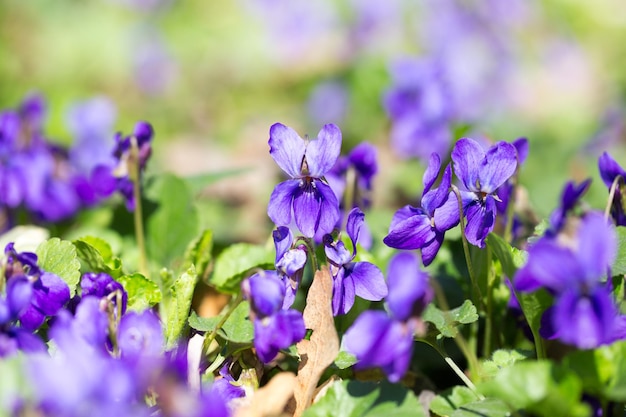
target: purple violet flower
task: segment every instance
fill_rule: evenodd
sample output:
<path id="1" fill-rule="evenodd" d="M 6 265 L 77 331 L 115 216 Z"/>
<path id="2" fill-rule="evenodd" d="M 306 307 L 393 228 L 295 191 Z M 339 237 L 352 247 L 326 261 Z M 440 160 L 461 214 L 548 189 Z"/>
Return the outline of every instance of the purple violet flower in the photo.
<path id="1" fill-rule="evenodd" d="M 317 140 L 304 140 L 292 129 L 277 122 L 270 129 L 269 147 L 272 159 L 292 178 L 277 185 L 272 192 L 268 208 L 268 215 L 277 226 L 287 226 L 291 223 L 292 213 L 297 226 L 305 237 L 311 238 L 318 233 L 331 233 L 340 215 L 338 201 L 330 186 L 321 179 L 334 165 L 340 153 L 342 136 L 338 127 L 332 124 L 325 125 L 319 133 Z"/>
<path id="2" fill-rule="evenodd" d="M 267 363 L 273 360 L 281 349 L 286 348 L 303 339 L 306 333 L 306 329 L 302 315 L 299 311 L 288 309 L 283 309 L 285 293 L 285 287 L 276 271 L 263 271 L 252 276 L 242 282 L 242 291 L 246 299 L 250 300 L 251 317 L 254 322 L 254 344 L 258 357 L 262 362 Z"/>
<path id="3" fill-rule="evenodd" d="M 306 245 L 299 245 L 295 248 L 292 248 L 293 236 L 289 228 L 285 226 L 280 226 L 272 233 L 276 251 L 275 264 L 278 275 L 284 282 L 285 290 L 285 294 L 283 304 L 283 309 L 290 308 L 295 300 L 296 293 L 302 278 L 307 259 L 307 252 Z"/>
<path id="4" fill-rule="evenodd" d="M 461 192 L 463 200 L 464 213 L 467 218 L 465 232 L 468 242 L 476 246 L 484 247 L 486 237 L 493 229 L 495 225 L 496 209 L 496 200 L 494 196 L 498 188 L 504 184 L 515 172 L 517 168 L 517 152 L 515 146 L 505 142 L 499 142 L 485 152 L 479 143 L 469 138 L 462 138 L 456 143 L 452 153 L 452 159 L 456 176 L 464 183 L 465 190 Z"/>
<path id="5" fill-rule="evenodd" d="M 121 284 L 113 279 L 111 276 L 105 273 L 84 273 L 81 279 L 81 297 L 92 296 L 103 298 L 111 296 L 111 301 L 116 305 L 117 299 L 115 296 L 117 290 L 119 293 L 121 304 L 121 313 L 124 314 L 126 310 L 128 295 Z"/>
<path id="6" fill-rule="evenodd" d="M 421 207 L 416 208 L 408 205 L 398 210 L 394 215 L 391 222 L 388 235 L 382 240 L 386 245 L 398 249 L 421 249 L 422 262 L 426 267 L 433 261 L 443 241 L 445 232 L 459 223 L 459 213 L 458 202 L 453 191 L 450 191 L 451 181 L 451 170 L 449 165 L 446 167 L 439 187 L 431 189 L 439 174 L 441 165 L 440 158 L 437 154 L 433 153 L 430 158 L 429 163 L 423 177 L 424 190 L 422 194 Z"/>
<path id="7" fill-rule="evenodd" d="M 324 239 L 325 251 L 333 279 L 333 295 L 332 306 L 334 316 L 345 314 L 352 308 L 356 295 L 369 301 L 378 301 L 387 296 L 388 290 L 382 272 L 374 265 L 368 262 L 352 262 L 356 256 L 356 247 L 361 227 L 364 222 L 364 213 L 358 208 L 353 208 L 348 215 L 346 230 L 353 246 L 353 252 L 349 252 L 342 241 L 334 242 L 331 235 L 326 235 Z"/>
<path id="8" fill-rule="evenodd" d="M 516 290 L 531 292 L 543 287 L 556 296 L 554 305 L 544 313 L 544 318 L 556 333 L 552 335 L 565 343 L 584 349 L 594 348 L 613 341 L 615 332 L 619 326 L 620 319 L 607 285 L 601 281 L 606 277 L 615 258 L 617 250 L 617 238 L 613 227 L 607 223 L 601 213 L 589 212 L 580 222 L 574 236 L 555 239 L 548 237 L 542 238 L 529 249 L 528 262 L 516 274 L 513 282 Z"/>
<path id="9" fill-rule="evenodd" d="M 591 179 L 588 179 L 577 185 L 571 181 L 567 182 L 562 192 L 560 204 L 551 214 L 549 218 L 549 227 L 546 231 L 546 236 L 553 237 L 560 233 L 566 226 L 568 216 L 577 206 L 582 197 L 588 189 L 591 183 Z"/>
<path id="10" fill-rule="evenodd" d="M 609 190 L 613 187 L 613 184 L 619 176 L 620 179 L 616 185 L 610 211 L 616 225 L 621 226 L 626 226 L 626 214 L 625 210 L 626 204 L 626 196 L 623 195 L 625 189 L 624 185 L 626 182 L 626 172 L 606 151 L 599 157 L 598 164 L 601 178 Z"/>
<path id="11" fill-rule="evenodd" d="M 425 329 L 420 317 L 427 304 L 432 300 L 433 292 L 428 283 L 429 277 L 420 268 L 418 259 L 412 253 L 404 252 L 398 254 L 391 259 L 388 272 L 389 293 L 386 302 L 389 313 L 381 311 L 366 311 L 360 315 L 344 335 L 343 342 L 346 350 L 354 355 L 358 361 L 354 368 L 361 369 L 376 367 L 381 368 L 386 374 L 391 382 L 398 382 L 406 372 L 410 364 L 413 348 L 414 334 L 423 332 Z"/>

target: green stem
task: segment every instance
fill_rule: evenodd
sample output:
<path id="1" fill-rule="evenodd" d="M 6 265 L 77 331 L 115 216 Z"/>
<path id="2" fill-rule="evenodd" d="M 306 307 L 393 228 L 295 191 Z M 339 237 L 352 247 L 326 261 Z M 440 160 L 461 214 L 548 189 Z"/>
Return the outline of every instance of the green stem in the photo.
<path id="1" fill-rule="evenodd" d="M 491 267 L 489 267 L 487 272 L 488 274 L 487 283 L 487 301 L 486 305 L 485 328 L 483 344 L 483 357 L 490 357 L 492 349 L 493 321 L 493 282 L 493 271 Z M 487 245 L 487 259 L 491 259 L 491 249 Z"/>
<path id="2" fill-rule="evenodd" d="M 303 241 L 305 244 L 308 250 L 312 265 L 313 270 L 314 272 L 318 270 L 319 263 L 318 265 L 318 263 L 314 245 L 312 240 L 311 238 L 307 238 L 303 236 L 298 236 L 300 237 L 297 237 L 296 241 Z"/>
<path id="3" fill-rule="evenodd" d="M 606 205 L 604 214 L 605 220 L 609 221 L 610 211 L 613 202 L 616 191 L 620 181 L 622 180 L 622 178 L 619 174 L 613 181 L 610 188 L 608 200 Z"/>
<path id="4" fill-rule="evenodd" d="M 139 152 L 137 143 L 134 137 L 131 140 L 131 154 L 128 162 L 130 178 L 133 183 L 133 196 L 135 205 L 134 214 L 134 223 L 136 240 L 139 252 L 139 272 L 144 276 L 149 278 L 149 272 L 147 262 L 144 233 L 141 194 L 141 176 L 139 164 Z"/>
<path id="5" fill-rule="evenodd" d="M 223 314 L 222 318 L 220 320 L 216 325 L 212 332 L 207 335 L 204 340 L 202 348 L 202 353 L 207 353 L 209 348 L 211 344 L 215 339 L 219 330 L 229 318 L 233 312 L 237 307 L 243 300 L 242 296 L 240 293 L 235 300 L 229 305 L 225 307 L 227 309 Z"/>
<path id="6" fill-rule="evenodd" d="M 513 221 L 515 210 L 515 195 L 517 188 L 518 181 L 519 165 L 515 173 L 511 180 L 513 184 L 513 188 L 509 197 L 506 214 L 506 221 L 504 233 L 504 240 L 509 243 L 511 243 L 513 239 L 512 235 Z"/>
<path id="7" fill-rule="evenodd" d="M 464 356 L 467 360 L 471 375 L 477 377 L 479 367 L 478 360 L 475 354 L 475 344 L 470 346 L 459 330 L 456 335 L 453 339 Z M 432 283 L 438 303 L 441 307 L 445 315 L 449 315 L 450 308 L 444 293 L 438 282 L 433 280 Z M 477 338 L 473 334 L 472 339 L 474 340 Z"/>
<path id="8" fill-rule="evenodd" d="M 543 340 L 539 332 L 528 319 L 528 315 L 524 308 L 522 300 L 518 293 L 512 285 L 512 290 L 514 295 L 518 301 L 523 314 L 531 330 L 532 335 L 534 340 L 537 359 L 541 360 L 547 357 Z"/>

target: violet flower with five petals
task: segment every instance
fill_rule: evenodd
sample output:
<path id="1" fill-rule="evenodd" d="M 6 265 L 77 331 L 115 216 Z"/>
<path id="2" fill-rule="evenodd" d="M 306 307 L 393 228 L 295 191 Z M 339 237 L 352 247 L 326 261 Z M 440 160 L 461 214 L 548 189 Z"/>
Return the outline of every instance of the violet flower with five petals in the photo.
<path id="1" fill-rule="evenodd" d="M 333 279 L 333 298 L 332 303 L 333 315 L 339 315 L 347 313 L 353 306 L 356 295 L 369 301 L 378 301 L 387 296 L 388 290 L 382 272 L 374 265 L 368 262 L 352 262 L 356 256 L 356 247 L 360 231 L 364 221 L 364 214 L 359 208 L 355 208 L 350 211 L 347 221 L 346 229 L 353 246 L 352 254 L 348 251 L 341 240 L 334 242 L 331 235 L 324 236 L 325 251 Z"/>
<path id="2" fill-rule="evenodd" d="M 430 157 L 429 164 L 423 176 L 424 189 L 421 201 L 421 207 L 406 206 L 397 211 L 392 219 L 388 235 L 382 240 L 385 244 L 393 248 L 410 250 L 415 249 L 421 249 L 422 262 L 426 266 L 432 262 L 443 241 L 445 232 L 459 223 L 459 215 L 458 202 L 454 194 L 450 189 L 451 181 L 451 170 L 449 164 L 446 168 L 439 187 L 431 189 L 438 176 L 441 165 L 440 157 L 434 152 Z"/>
<path id="3" fill-rule="evenodd" d="M 340 153 L 342 135 L 338 127 L 333 124 L 326 124 L 319 133 L 317 140 L 304 140 L 292 129 L 279 123 L 271 125 L 269 143 L 271 156 L 284 172 L 292 178 L 277 185 L 272 192 L 268 207 L 268 215 L 277 226 L 287 226 L 291 223 L 292 213 L 297 226 L 305 237 L 312 238 L 318 233 L 323 234 L 332 232 L 340 216 L 338 201 L 332 189 L 322 178 L 334 165 Z"/>
<path id="4" fill-rule="evenodd" d="M 451 155 L 454 166 L 454 171 L 456 175 L 463 183 L 465 190 L 461 191 L 463 202 L 464 213 L 467 218 L 467 224 L 465 228 L 465 234 L 468 242 L 475 246 L 484 247 L 486 237 L 494 228 L 497 209 L 495 192 L 515 173 L 517 166 L 517 152 L 514 145 L 504 142 L 499 142 L 485 152 L 479 143 L 469 138 L 462 138 L 456 143 Z"/>

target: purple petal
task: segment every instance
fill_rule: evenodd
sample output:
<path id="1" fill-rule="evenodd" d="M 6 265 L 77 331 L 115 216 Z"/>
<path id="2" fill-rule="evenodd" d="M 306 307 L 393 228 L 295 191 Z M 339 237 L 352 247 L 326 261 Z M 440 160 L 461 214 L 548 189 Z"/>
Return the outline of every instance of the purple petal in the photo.
<path id="1" fill-rule="evenodd" d="M 349 271 L 349 275 L 354 282 L 355 290 L 356 295 L 364 299 L 371 301 L 379 301 L 388 295 L 388 289 L 383 275 L 378 267 L 368 262 L 357 262 L 350 265 Z"/>
<path id="2" fill-rule="evenodd" d="M 348 156 L 349 161 L 353 164 L 360 177 L 365 182 L 367 190 L 371 188 L 371 183 L 374 176 L 378 171 L 377 158 L 377 150 L 375 146 L 366 142 L 362 142 L 354 147 Z"/>
<path id="3" fill-rule="evenodd" d="M 23 328 L 33 331 L 39 328 L 43 323 L 46 317 L 38 308 L 31 304 L 31 305 L 24 310 L 19 316 L 20 323 Z"/>
<path id="4" fill-rule="evenodd" d="M 481 162 L 478 177 L 481 191 L 491 194 L 514 174 L 517 168 L 517 152 L 514 146 L 505 142 L 499 142 L 488 150 L 484 158 Z"/>
<path id="5" fill-rule="evenodd" d="M 542 287 L 544 287 L 552 291 L 559 292 L 563 291 L 567 288 L 576 285 L 577 277 L 580 276 L 580 265 L 573 252 L 567 248 L 560 247 L 553 239 L 543 238 L 533 245 L 529 250 L 528 260 L 525 266 L 518 270 L 513 281 L 515 288 L 519 291 L 534 291 Z"/>
<path id="6" fill-rule="evenodd" d="M 40 337 L 28 331 L 21 329 L 16 329 L 15 336 L 16 341 L 18 346 L 21 351 L 29 353 L 43 353 L 47 352 L 47 348 L 46 344 L 42 341 Z"/>
<path id="7" fill-rule="evenodd" d="M 435 238 L 435 231 L 431 225 L 430 218 L 425 214 L 420 215 L 414 215 L 407 219 L 395 225 L 395 226 L 383 240 L 386 245 L 398 249 L 418 249 L 423 247 Z"/>
<path id="8" fill-rule="evenodd" d="M 382 311 L 377 311 L 367 310 L 360 314 L 353 324 L 345 333 L 342 341 L 346 351 L 354 355 L 357 359 L 362 367 L 376 366 L 379 363 L 375 359 L 378 353 L 378 347 L 388 328 L 392 325 L 393 321 Z M 380 351 L 380 354 L 387 358 L 389 357 L 388 352 Z"/>
<path id="9" fill-rule="evenodd" d="M 278 263 L 283 256 L 290 248 L 293 241 L 293 236 L 289 228 L 285 226 L 279 226 L 272 234 L 275 247 L 276 254 L 275 259 L 275 263 Z"/>
<path id="10" fill-rule="evenodd" d="M 597 283 L 599 279 L 605 276 L 616 258 L 617 248 L 617 239 L 614 228 L 605 221 L 604 217 L 601 213 L 591 212 L 584 217 L 584 218 L 577 232 L 578 246 L 577 254 L 580 264 L 583 268 L 584 277 L 588 286 L 592 286 Z"/>
<path id="11" fill-rule="evenodd" d="M 277 313 L 266 320 L 255 320 L 254 325 L 255 334 L 254 343 L 259 359 L 266 364 L 275 358 L 280 349 L 286 348 L 303 339 L 306 333 L 304 321 L 301 313 L 295 310 L 281 310 Z"/>
<path id="12" fill-rule="evenodd" d="M 446 199 L 434 212 L 434 226 L 438 231 L 443 232 L 456 226 L 459 222 L 459 204 L 456 195 L 453 191 L 450 191 Z"/>
<path id="13" fill-rule="evenodd" d="M 340 218 L 341 214 L 339 208 L 339 203 L 332 189 L 326 184 L 320 181 L 315 180 L 314 183 L 320 196 L 321 202 L 319 221 L 316 231 L 316 233 L 320 233 L 324 234 L 332 232 Z"/>
<path id="14" fill-rule="evenodd" d="M 23 276 L 18 275 L 9 279 L 7 283 L 7 292 L 6 301 L 7 301 L 11 317 L 15 318 L 30 305 L 33 295 L 33 285 Z"/>
<path id="15" fill-rule="evenodd" d="M 142 313 L 130 312 L 126 314 L 121 318 L 118 329 L 118 344 L 123 358 L 135 361 L 144 356 L 157 357 L 162 353 L 164 346 L 164 338 L 162 326 L 158 317 L 150 310 L 146 310 Z"/>
<path id="16" fill-rule="evenodd" d="M 293 198 L 300 186 L 300 180 L 287 180 L 276 185 L 270 197 L 267 214 L 276 225 L 283 226 L 287 226 L 291 223 L 292 203 Z"/>
<path id="17" fill-rule="evenodd" d="M 421 248 L 421 253 L 423 265 L 427 266 L 431 264 L 438 252 L 443 242 L 444 238 L 444 232 L 435 232 L 435 238 L 431 241 Z"/>
<path id="18" fill-rule="evenodd" d="M 429 191 L 436 180 L 438 176 L 441 166 L 440 156 L 436 152 L 430 155 L 428 166 L 423 175 L 423 182 L 424 188 L 423 195 Z"/>
<path id="19" fill-rule="evenodd" d="M 285 294 L 285 287 L 281 279 L 276 275 L 275 271 L 263 271 L 265 272 L 255 274 L 248 279 L 249 295 L 252 310 L 261 317 L 267 317 L 279 311 L 282 307 Z"/>
<path id="20" fill-rule="evenodd" d="M 472 139 L 468 138 L 461 138 L 455 145 L 451 155 L 454 166 L 455 175 L 462 181 L 468 190 L 476 192 L 480 190 L 478 182 L 479 178 L 479 164 L 483 161 L 485 154 L 482 146 Z"/>
<path id="21" fill-rule="evenodd" d="M 415 314 L 420 314 L 421 312 L 419 307 L 423 308 L 432 298 L 432 291 L 429 286 L 429 278 L 427 274 L 422 271 L 417 258 L 413 253 L 405 252 L 396 254 L 390 261 L 388 268 L 388 275 L 389 293 L 386 299 L 387 304 L 392 315 L 395 319 L 405 321 Z"/>
<path id="22" fill-rule="evenodd" d="M 591 349 L 611 341 L 616 311 L 609 293 L 604 288 L 598 287 L 590 296 L 583 296 L 574 288 L 568 288 L 555 302 L 555 309 L 552 316 L 553 326 L 559 330 L 559 338 L 564 342 L 575 346 L 581 349 Z"/>
<path id="23" fill-rule="evenodd" d="M 333 313 L 334 316 L 346 314 L 351 309 L 354 304 L 355 296 L 355 285 L 353 280 L 349 276 L 344 278 L 344 270 L 342 267 L 333 281 L 333 297 L 332 301 Z"/>
<path id="24" fill-rule="evenodd" d="M 598 163 L 600 175 L 607 188 L 611 187 L 613 182 L 617 176 L 621 176 L 626 182 L 626 173 L 622 167 L 605 151 L 599 158 Z"/>
<path id="25" fill-rule="evenodd" d="M 517 154 L 518 165 L 522 165 L 525 161 L 528 155 L 529 151 L 529 146 L 528 139 L 526 138 L 519 138 L 513 142 L 513 146 L 516 148 Z"/>
<path id="26" fill-rule="evenodd" d="M 353 258 L 352 254 L 346 249 L 344 244 L 342 241 L 334 242 L 330 241 L 325 243 L 325 254 L 329 262 L 337 266 L 342 266 L 349 263 Z M 329 240 L 333 238 L 329 235 L 328 236 Z"/>
<path id="27" fill-rule="evenodd" d="M 326 174 L 333 167 L 339 156 L 341 150 L 342 134 L 339 128 L 333 124 L 327 124 L 319 131 L 317 140 L 311 140 L 306 147 L 306 159 L 309 170 L 310 176 L 316 178 L 320 178 Z"/>
<path id="28" fill-rule="evenodd" d="M 40 280 L 34 284 L 34 297 L 33 304 L 41 310 L 45 315 L 54 315 L 70 300 L 70 293 L 68 285 L 59 277 L 56 275 L 45 271 L 40 277 Z"/>
<path id="29" fill-rule="evenodd" d="M 289 277 L 291 277 L 304 268 L 307 260 L 307 253 L 305 249 L 296 248 L 286 252 L 276 264 L 277 270 L 283 273 Z"/>
<path id="30" fill-rule="evenodd" d="M 423 195 L 421 203 L 422 207 L 426 210 L 431 218 L 438 207 L 442 205 L 446 200 L 449 193 L 450 193 L 451 177 L 451 169 L 449 164 L 445 169 L 441 182 L 438 188 L 430 191 Z"/>
<path id="31" fill-rule="evenodd" d="M 418 215 L 426 215 L 423 209 L 413 207 L 408 205 L 397 210 L 392 218 L 390 225 L 389 230 L 395 229 L 398 224 L 408 219 L 413 216 Z"/>
<path id="32" fill-rule="evenodd" d="M 290 176 L 293 178 L 300 178 L 302 164 L 306 148 L 306 142 L 292 129 L 280 123 L 277 123 L 271 126 L 270 131 L 269 143 L 270 149 L 270 154 L 279 167 Z"/>
<path id="33" fill-rule="evenodd" d="M 310 238 L 314 236 L 319 226 L 321 206 L 321 197 L 315 188 L 311 187 L 299 187 L 294 194 L 293 205 L 295 222 L 301 233 L 306 237 Z"/>
<path id="34" fill-rule="evenodd" d="M 349 212 L 346 227 L 346 231 L 352 242 L 353 248 L 353 255 L 356 254 L 356 245 L 358 241 L 361 227 L 363 224 L 365 215 L 357 206 Z"/>
<path id="35" fill-rule="evenodd" d="M 483 206 L 477 201 L 473 204 L 469 205 L 466 210 L 467 222 L 465 233 L 468 242 L 481 248 L 485 246 L 485 242 L 484 241 L 489 233 L 493 230 L 495 223 L 495 216 L 496 212 L 495 201 L 492 196 L 487 196 L 485 200 L 485 205 Z"/>

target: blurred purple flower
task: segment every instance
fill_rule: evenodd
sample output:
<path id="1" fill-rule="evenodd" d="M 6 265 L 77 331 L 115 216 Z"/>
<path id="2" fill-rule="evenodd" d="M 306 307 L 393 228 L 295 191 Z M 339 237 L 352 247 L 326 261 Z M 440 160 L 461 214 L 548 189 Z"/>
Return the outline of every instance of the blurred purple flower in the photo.
<path id="1" fill-rule="evenodd" d="M 549 218 L 549 226 L 545 234 L 549 237 L 554 237 L 564 230 L 567 222 L 568 216 L 578 205 L 582 197 L 588 189 L 591 183 L 591 179 L 588 179 L 577 185 L 571 181 L 567 182 L 562 192 L 559 206 L 552 212 Z"/>
<path id="2" fill-rule="evenodd" d="M 398 210 L 393 217 L 389 229 L 389 234 L 382 240 L 386 245 L 398 249 L 421 249 L 422 261 L 426 267 L 433 261 L 443 241 L 446 231 L 459 224 L 459 213 L 458 202 L 453 191 L 450 191 L 451 181 L 451 169 L 449 165 L 446 167 L 439 187 L 432 189 L 440 171 L 441 166 L 440 157 L 434 153 L 430 156 L 429 164 L 423 176 L 424 190 L 422 194 L 421 207 L 413 207 L 408 205 Z"/>
<path id="3" fill-rule="evenodd" d="M 297 226 L 304 236 L 311 238 L 318 233 L 329 233 L 333 230 L 340 215 L 338 202 L 333 191 L 322 179 L 335 163 L 339 155 L 341 146 L 341 132 L 337 126 L 331 124 L 325 125 L 319 133 L 316 140 L 304 140 L 292 129 L 277 122 L 270 129 L 269 143 L 271 156 L 284 172 L 292 178 L 277 185 L 272 192 L 268 207 L 268 215 L 277 226 L 288 226 L 291 222 L 292 212 Z"/>
<path id="4" fill-rule="evenodd" d="M 468 218 L 465 232 L 468 242 L 476 246 L 484 247 L 486 237 L 493 229 L 495 225 L 496 209 L 496 200 L 494 196 L 498 188 L 504 184 L 515 172 L 517 168 L 517 152 L 514 146 L 505 142 L 499 142 L 486 151 L 474 140 L 467 138 L 462 138 L 456 143 L 452 153 L 452 159 L 456 176 L 462 181 L 465 188 L 461 193 L 463 200 L 464 215 Z"/>
<path id="5" fill-rule="evenodd" d="M 623 195 L 624 193 L 626 181 L 626 172 L 606 151 L 599 157 L 598 164 L 601 178 L 609 190 L 613 187 L 613 183 L 619 178 L 618 182 L 616 184 L 610 211 L 611 215 L 617 226 L 626 226 L 626 214 L 625 210 L 626 202 L 626 196 Z"/>
<path id="6" fill-rule="evenodd" d="M 283 281 L 285 288 L 285 295 L 283 303 L 283 309 L 289 308 L 295 300 L 296 293 L 302 278 L 303 273 L 307 260 L 307 252 L 306 245 L 302 245 L 292 248 L 293 236 L 289 228 L 285 226 L 279 226 L 272 234 L 276 251 L 275 264 L 278 275 Z"/>
<path id="7" fill-rule="evenodd" d="M 146 310 L 141 313 L 135 312 L 130 312 L 122 316 L 118 329 L 118 343 L 121 354 L 121 358 L 129 362 L 134 363 L 144 360 L 153 358 L 157 358 L 163 353 L 164 347 L 164 336 L 162 326 L 158 317 L 150 310 Z"/>
<path id="8" fill-rule="evenodd" d="M 387 296 L 388 290 L 382 272 L 374 265 L 368 262 L 352 262 L 356 256 L 356 250 L 359 233 L 364 221 L 364 213 L 358 208 L 353 208 L 348 215 L 346 230 L 353 246 L 353 252 L 349 252 L 342 241 L 334 242 L 331 235 L 324 236 L 325 252 L 333 279 L 333 298 L 332 302 L 333 316 L 345 314 L 352 308 L 356 295 L 369 301 L 378 301 Z"/>
<path id="9" fill-rule="evenodd" d="M 320 83 L 316 85 L 310 94 L 307 105 L 308 114 L 312 121 L 317 125 L 330 122 L 336 124 L 342 123 L 346 115 L 348 104 L 348 92 L 346 86 L 336 81 L 329 81 Z"/>

